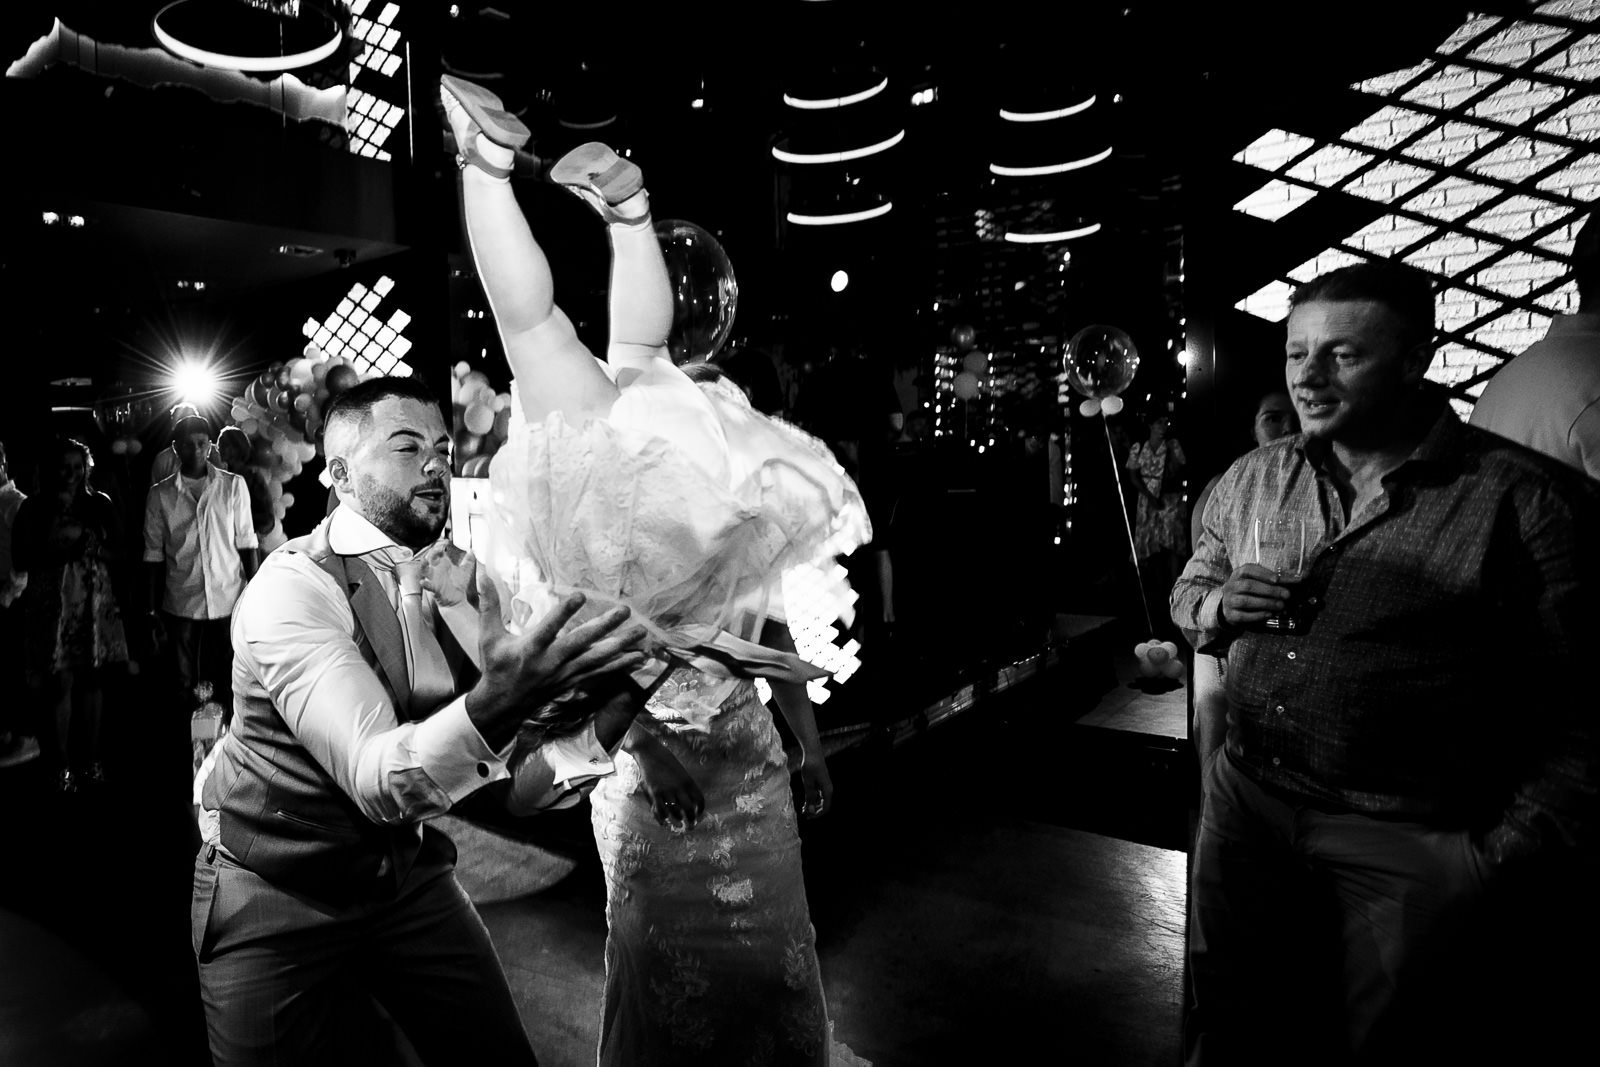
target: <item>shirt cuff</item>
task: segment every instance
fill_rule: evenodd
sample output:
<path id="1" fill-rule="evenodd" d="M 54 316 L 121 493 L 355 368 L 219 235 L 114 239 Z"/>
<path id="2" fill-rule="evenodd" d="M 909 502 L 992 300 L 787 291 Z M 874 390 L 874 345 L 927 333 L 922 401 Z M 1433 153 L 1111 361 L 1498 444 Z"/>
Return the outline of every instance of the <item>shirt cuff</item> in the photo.
<path id="1" fill-rule="evenodd" d="M 236 538 L 236 549 L 255 549 L 259 547 L 259 540 L 253 531 L 247 536 L 240 536 Z"/>
<path id="2" fill-rule="evenodd" d="M 1225 628 L 1221 610 L 1222 604 L 1222 592 L 1220 586 L 1207 593 L 1201 604 L 1197 620 L 1199 630 L 1215 632 Z"/>
<path id="3" fill-rule="evenodd" d="M 505 760 L 490 747 L 467 716 L 465 696 L 460 696 L 416 726 L 412 739 L 414 762 L 454 804 L 486 785 L 510 777 Z"/>
<path id="4" fill-rule="evenodd" d="M 146 549 L 141 558 L 143 562 L 152 563 L 163 563 L 165 560 L 164 551 L 159 548 L 155 549 Z"/>
<path id="5" fill-rule="evenodd" d="M 551 741 L 542 746 L 542 753 L 553 774 L 554 784 L 561 789 L 568 789 L 613 773 L 612 751 L 608 751 L 599 742 L 591 722 L 580 733 Z"/>

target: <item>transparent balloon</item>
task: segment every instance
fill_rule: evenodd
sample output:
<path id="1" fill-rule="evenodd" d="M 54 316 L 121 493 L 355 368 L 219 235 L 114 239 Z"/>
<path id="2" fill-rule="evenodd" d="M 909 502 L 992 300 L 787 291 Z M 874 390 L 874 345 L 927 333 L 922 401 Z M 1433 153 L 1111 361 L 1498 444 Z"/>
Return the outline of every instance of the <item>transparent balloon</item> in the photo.
<path id="1" fill-rule="evenodd" d="M 1128 334 L 1117 327 L 1096 324 L 1080 329 L 1068 342 L 1063 358 L 1064 369 L 1071 387 L 1088 398 L 1101 399 L 1118 395 L 1130 384 L 1139 365 L 1138 351 Z"/>
<path id="2" fill-rule="evenodd" d="M 719 242 L 703 228 L 684 220 L 666 219 L 655 222 L 654 228 L 661 245 L 673 294 L 674 312 L 669 344 L 673 361 L 678 365 L 709 359 L 719 351 L 731 332 L 736 311 L 738 288 L 731 263 Z"/>

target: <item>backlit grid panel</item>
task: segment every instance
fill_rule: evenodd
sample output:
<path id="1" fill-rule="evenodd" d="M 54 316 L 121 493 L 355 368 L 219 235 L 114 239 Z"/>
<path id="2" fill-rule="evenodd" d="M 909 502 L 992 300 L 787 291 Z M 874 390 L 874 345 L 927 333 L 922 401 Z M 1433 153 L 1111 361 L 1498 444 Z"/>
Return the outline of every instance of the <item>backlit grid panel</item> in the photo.
<path id="1" fill-rule="evenodd" d="M 346 123 L 350 152 L 388 162 L 393 154 L 383 146 L 407 112 L 396 101 L 403 100 L 404 86 L 395 76 L 402 64 L 402 34 L 394 24 L 400 9 L 396 3 L 376 3 L 371 0 L 352 0 L 351 5 L 350 37 L 361 44 L 362 52 L 350 63 L 350 86 Z"/>
<path id="2" fill-rule="evenodd" d="M 1600 35 L 1594 31 L 1600 0 L 1564 0 L 1539 6 L 1529 18 L 1472 15 L 1423 64 L 1356 84 L 1382 106 L 1336 139 L 1320 141 L 1289 130 L 1271 130 L 1233 158 L 1270 174 L 1270 179 L 1234 207 L 1243 213 L 1273 222 L 1324 192 L 1334 190 L 1388 207 L 1385 213 L 1235 305 L 1239 310 L 1275 321 L 1284 317 L 1292 284 L 1345 264 L 1375 258 L 1403 260 L 1439 280 L 1439 354 L 1429 376 L 1450 385 L 1462 403 L 1471 400 L 1498 364 L 1544 334 L 1552 315 L 1576 309 L 1575 287 L 1564 278 L 1577 221 L 1600 192 L 1600 163 L 1592 145 L 1600 131 L 1600 101 L 1590 83 L 1600 66 Z"/>
<path id="3" fill-rule="evenodd" d="M 361 378 L 381 375 L 409 377 L 414 371 L 403 359 L 411 347 L 411 341 L 402 335 L 412 318 L 402 309 L 380 310 L 381 303 L 395 285 L 391 278 L 383 276 L 370 288 L 358 281 L 322 322 L 309 318 L 303 328 L 303 334 L 330 356 L 349 359 Z"/>

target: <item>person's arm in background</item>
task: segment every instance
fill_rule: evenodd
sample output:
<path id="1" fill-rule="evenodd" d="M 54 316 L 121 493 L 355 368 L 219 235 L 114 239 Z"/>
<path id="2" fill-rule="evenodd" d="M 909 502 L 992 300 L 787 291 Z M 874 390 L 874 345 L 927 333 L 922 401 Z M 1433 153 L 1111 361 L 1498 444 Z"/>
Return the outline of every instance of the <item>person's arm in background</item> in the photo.
<path id="1" fill-rule="evenodd" d="M 804 798 L 803 813 L 819 817 L 831 809 L 833 788 L 816 724 L 814 710 L 805 684 L 768 679 L 774 700 L 800 745 L 802 757 L 800 772 Z M 764 624 L 761 643 L 773 649 L 792 653 L 798 652 L 786 623 L 773 619 Z"/>
<path id="2" fill-rule="evenodd" d="M 232 493 L 232 529 L 235 546 L 239 554 L 244 578 L 247 583 L 254 577 L 259 565 L 258 539 L 255 531 L 247 484 L 243 476 L 228 480 Z"/>
<path id="3" fill-rule="evenodd" d="M 159 610 L 164 601 L 165 581 L 165 529 L 158 492 L 153 488 L 147 493 L 143 526 L 143 568 L 145 572 L 147 589 L 147 615 L 151 628 L 152 641 L 159 647 L 166 639 L 164 621 Z"/>

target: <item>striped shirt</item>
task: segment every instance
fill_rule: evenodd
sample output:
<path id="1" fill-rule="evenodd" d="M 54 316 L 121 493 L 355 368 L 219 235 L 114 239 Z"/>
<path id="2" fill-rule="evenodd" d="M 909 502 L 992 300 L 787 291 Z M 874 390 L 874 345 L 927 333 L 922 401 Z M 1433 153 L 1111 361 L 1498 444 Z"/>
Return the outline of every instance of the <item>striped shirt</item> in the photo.
<path id="1" fill-rule="evenodd" d="M 1327 446 L 1302 434 L 1274 442 L 1242 457 L 1221 477 L 1206 507 L 1200 542 L 1171 595 L 1172 618 L 1179 626 L 1207 633 L 1201 649 L 1227 649 L 1228 754 L 1253 778 L 1316 806 L 1473 830 L 1491 863 L 1530 853 L 1545 844 L 1588 842 L 1593 831 L 1600 705 L 1578 671 L 1600 651 L 1596 574 L 1600 560 L 1600 486 L 1520 446 L 1465 425 L 1442 403 L 1428 434 L 1407 460 L 1383 478 L 1383 492 L 1347 518 L 1323 461 Z M 1220 625 L 1220 588 L 1237 566 L 1254 560 L 1252 537 L 1257 514 L 1303 517 L 1308 565 L 1293 602 L 1305 625 L 1295 635 Z"/>

